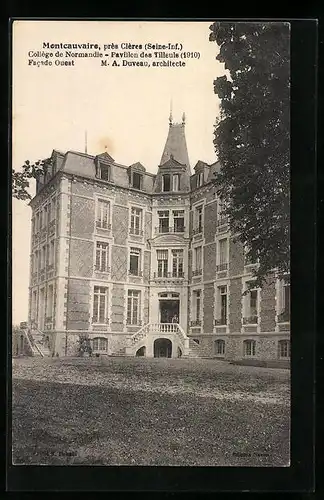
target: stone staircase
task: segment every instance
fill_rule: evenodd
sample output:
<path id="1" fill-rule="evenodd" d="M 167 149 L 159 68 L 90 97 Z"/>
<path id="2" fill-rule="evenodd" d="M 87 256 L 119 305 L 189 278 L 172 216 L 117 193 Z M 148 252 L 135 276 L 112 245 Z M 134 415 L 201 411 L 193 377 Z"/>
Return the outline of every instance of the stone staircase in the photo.
<path id="1" fill-rule="evenodd" d="M 28 351 L 28 355 L 42 357 L 50 357 L 51 353 L 50 348 L 45 343 L 45 334 L 41 331 L 37 329 L 26 326 L 20 330 L 24 333 L 25 338 L 27 341 Z"/>
<path id="2" fill-rule="evenodd" d="M 192 339 L 190 337 L 189 342 L 189 348 L 188 355 L 185 357 L 190 358 L 203 358 L 205 357 L 204 352 L 200 345 Z"/>

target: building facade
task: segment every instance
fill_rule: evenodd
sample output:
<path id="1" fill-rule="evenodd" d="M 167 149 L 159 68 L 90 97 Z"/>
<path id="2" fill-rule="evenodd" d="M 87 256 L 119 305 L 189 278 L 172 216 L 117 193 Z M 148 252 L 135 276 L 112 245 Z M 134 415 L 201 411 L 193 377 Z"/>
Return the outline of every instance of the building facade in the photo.
<path id="1" fill-rule="evenodd" d="M 80 335 L 89 337 L 95 352 L 109 355 L 180 356 L 192 354 L 234 360 L 251 359 L 288 361 L 290 356 L 290 285 L 271 276 L 263 289 L 251 289 L 248 294 L 242 295 L 252 278 L 251 270 L 257 264 L 246 261 L 243 247 L 231 235 L 213 180 L 220 166 L 217 162 L 211 165 L 198 161 L 191 174 L 185 135 L 185 116 L 181 123 L 174 123 L 170 115 L 168 136 L 156 174 L 149 173 L 140 162 L 127 166 L 119 164 L 106 152 L 96 156 L 70 151 L 64 154 L 54 150 L 46 174 L 37 181 L 36 195 L 30 204 L 32 209 L 32 231 L 28 322 L 34 330 L 45 333 L 49 350 L 54 355 L 77 355 Z"/>

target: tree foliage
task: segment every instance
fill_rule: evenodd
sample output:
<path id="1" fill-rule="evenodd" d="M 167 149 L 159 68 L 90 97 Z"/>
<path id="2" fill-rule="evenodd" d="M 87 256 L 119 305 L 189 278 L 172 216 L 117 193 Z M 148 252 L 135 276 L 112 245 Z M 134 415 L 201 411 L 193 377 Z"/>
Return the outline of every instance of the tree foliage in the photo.
<path id="1" fill-rule="evenodd" d="M 32 164 L 29 160 L 26 160 L 20 171 L 15 171 L 13 168 L 12 175 L 12 196 L 17 199 L 26 200 L 32 199 L 28 190 L 30 186 L 30 179 L 38 179 L 40 175 L 45 174 L 51 159 L 45 159 L 43 160 L 39 160 Z"/>
<path id="2" fill-rule="evenodd" d="M 215 22 L 210 28 L 210 41 L 215 41 L 220 48 L 216 59 L 225 65 L 229 78 L 225 75 L 217 78 L 214 82 L 214 90 L 220 99 L 220 117 L 215 127 L 214 138 L 215 149 L 221 166 L 220 172 L 215 179 L 219 195 L 226 201 L 226 209 L 231 229 L 241 243 L 248 248 L 248 257 L 251 262 L 259 262 L 255 275 L 257 284 L 261 285 L 273 270 L 277 269 L 280 275 L 289 272 L 290 238 L 290 106 L 290 74 L 289 51 L 290 27 L 288 23 L 247 23 Z"/>

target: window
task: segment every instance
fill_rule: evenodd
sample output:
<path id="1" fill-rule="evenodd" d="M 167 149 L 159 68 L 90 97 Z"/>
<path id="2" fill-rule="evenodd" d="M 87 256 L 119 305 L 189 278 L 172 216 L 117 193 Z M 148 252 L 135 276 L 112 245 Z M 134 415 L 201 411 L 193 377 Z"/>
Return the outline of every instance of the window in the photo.
<path id="1" fill-rule="evenodd" d="M 173 177 L 173 191 L 179 191 L 180 189 L 180 175 L 178 174 L 174 174 Z"/>
<path id="2" fill-rule="evenodd" d="M 48 243 L 46 246 L 46 266 L 50 265 L 49 264 L 50 256 L 50 246 Z"/>
<path id="3" fill-rule="evenodd" d="M 44 208 L 43 217 L 43 226 L 45 227 L 47 225 L 48 219 L 48 211 L 47 204 Z"/>
<path id="4" fill-rule="evenodd" d="M 33 291 L 32 295 L 31 312 L 31 319 L 34 320 L 36 319 L 37 313 L 37 291 Z"/>
<path id="5" fill-rule="evenodd" d="M 184 232 L 184 210 L 173 211 L 174 231 L 175 232 Z"/>
<path id="6" fill-rule="evenodd" d="M 40 253 L 41 256 L 40 261 L 40 268 L 41 270 L 44 269 L 46 262 L 46 245 L 44 245 L 41 250 Z"/>
<path id="7" fill-rule="evenodd" d="M 103 180 L 108 181 L 110 180 L 110 166 L 100 163 L 99 166 L 98 175 L 99 173 L 99 178 Z"/>
<path id="8" fill-rule="evenodd" d="M 225 355 L 225 341 L 221 339 L 219 339 L 215 341 L 215 354 L 218 355 Z"/>
<path id="9" fill-rule="evenodd" d="M 168 233 L 169 231 L 169 212 L 168 210 L 166 211 L 158 211 L 159 221 L 159 233 Z"/>
<path id="10" fill-rule="evenodd" d="M 245 314 L 244 323 L 251 324 L 256 324 L 258 321 L 258 290 L 256 289 L 252 289 L 246 294 L 245 299 L 245 309 L 246 307 Z"/>
<path id="11" fill-rule="evenodd" d="M 96 261 L 95 268 L 97 271 L 104 272 L 108 272 L 109 270 L 108 266 L 109 258 L 109 246 L 107 242 L 97 242 L 96 245 Z"/>
<path id="12" fill-rule="evenodd" d="M 279 299 L 280 303 L 279 304 L 280 310 L 278 318 L 279 323 L 280 322 L 289 322 L 290 320 L 290 283 L 287 281 L 282 280 L 280 284 L 280 292 Z"/>
<path id="13" fill-rule="evenodd" d="M 35 218 L 32 218 L 32 234 L 33 236 L 36 232 L 35 223 Z"/>
<path id="14" fill-rule="evenodd" d="M 198 324 L 198 326 L 201 322 L 201 290 L 196 290 L 194 291 L 193 292 L 193 299 L 194 317 L 194 324 Z"/>
<path id="15" fill-rule="evenodd" d="M 102 337 L 94 337 L 92 341 L 93 351 L 107 351 L 108 349 L 108 341 L 106 338 Z"/>
<path id="16" fill-rule="evenodd" d="M 40 216 L 39 211 L 36 215 L 36 219 L 34 220 L 36 220 L 35 225 L 35 232 L 38 233 L 40 228 Z"/>
<path id="17" fill-rule="evenodd" d="M 102 229 L 110 229 L 110 222 L 109 224 L 110 216 L 110 202 L 108 201 L 102 200 L 98 200 L 97 212 L 96 223 L 97 227 L 101 228 Z"/>
<path id="18" fill-rule="evenodd" d="M 142 222 L 142 209 L 134 207 L 132 207 L 131 210 L 131 220 L 130 233 L 135 235 L 139 235 L 141 234 Z"/>
<path id="19" fill-rule="evenodd" d="M 243 355 L 246 357 L 251 357 L 255 356 L 256 352 L 256 341 L 254 340 L 245 340 L 243 343 Z"/>
<path id="20" fill-rule="evenodd" d="M 200 274 L 202 269 L 202 248 L 200 245 L 199 247 L 195 247 L 194 252 L 194 258 L 195 274 Z"/>
<path id="21" fill-rule="evenodd" d="M 49 285 L 48 289 L 47 300 L 46 317 L 51 318 L 52 318 L 53 310 L 53 285 Z"/>
<path id="22" fill-rule="evenodd" d="M 278 343 L 278 357 L 281 358 L 290 358 L 290 341 L 288 340 L 280 340 Z"/>
<path id="23" fill-rule="evenodd" d="M 137 248 L 131 248 L 130 251 L 130 265 L 129 272 L 131 275 L 138 276 L 140 275 L 140 262 L 141 250 Z"/>
<path id="24" fill-rule="evenodd" d="M 140 301 L 140 291 L 134 290 L 129 290 L 128 292 L 127 313 L 127 324 L 132 325 L 137 325 L 141 322 L 139 321 Z"/>
<path id="25" fill-rule="evenodd" d="M 50 223 L 52 219 L 52 205 L 51 201 L 49 201 L 48 206 L 48 211 L 47 215 L 48 219 L 48 223 Z"/>
<path id="26" fill-rule="evenodd" d="M 92 319 L 93 323 L 98 323 L 102 324 L 107 322 L 108 300 L 108 288 L 99 286 L 94 286 L 93 313 L 93 317 Z"/>
<path id="27" fill-rule="evenodd" d="M 228 267 L 228 240 L 226 239 L 223 239 L 219 240 L 219 263 L 217 267 L 217 271 L 222 271 L 227 269 Z"/>
<path id="28" fill-rule="evenodd" d="M 170 184 L 170 174 L 166 174 L 162 176 L 162 191 L 165 192 L 169 192 L 171 187 Z"/>
<path id="29" fill-rule="evenodd" d="M 53 265 L 55 260 L 55 241 L 53 240 L 51 240 L 49 246 L 49 259 L 48 261 L 49 265 Z"/>
<path id="30" fill-rule="evenodd" d="M 39 216 L 39 230 L 42 230 L 44 224 L 43 223 L 43 213 L 40 209 Z"/>
<path id="31" fill-rule="evenodd" d="M 56 199 L 54 198 L 52 198 L 51 205 L 51 220 L 54 220 L 56 215 Z"/>
<path id="32" fill-rule="evenodd" d="M 136 189 L 141 190 L 142 188 L 142 180 L 143 176 L 140 174 L 136 172 L 133 172 L 132 187 Z"/>
<path id="33" fill-rule="evenodd" d="M 178 277 L 183 277 L 183 250 L 172 250 L 172 276 L 175 277 L 180 278 Z"/>
<path id="34" fill-rule="evenodd" d="M 203 185 L 204 179 L 204 175 L 202 171 L 197 174 L 197 187 L 199 187 Z"/>
<path id="35" fill-rule="evenodd" d="M 34 258 L 34 265 L 33 272 L 36 273 L 37 273 L 38 269 L 39 261 L 39 252 L 37 251 L 35 251 Z"/>
<path id="36" fill-rule="evenodd" d="M 203 207 L 202 205 L 196 208 L 196 231 L 197 233 L 201 233 L 203 229 Z"/>
<path id="37" fill-rule="evenodd" d="M 216 321 L 216 325 L 226 325 L 227 323 L 227 306 L 228 302 L 227 291 L 227 286 L 225 285 L 223 286 L 219 286 L 217 290 L 217 304 L 218 318 Z"/>
<path id="38" fill-rule="evenodd" d="M 158 272 L 158 277 L 167 277 L 168 271 L 168 250 L 157 250 L 157 254 Z"/>

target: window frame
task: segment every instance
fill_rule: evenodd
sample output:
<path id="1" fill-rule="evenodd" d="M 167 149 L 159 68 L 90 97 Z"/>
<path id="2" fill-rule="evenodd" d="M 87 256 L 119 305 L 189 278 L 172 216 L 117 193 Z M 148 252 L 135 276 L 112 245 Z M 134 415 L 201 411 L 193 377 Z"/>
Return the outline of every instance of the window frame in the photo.
<path id="1" fill-rule="evenodd" d="M 96 230 L 106 231 L 107 232 L 111 230 L 112 205 L 111 199 L 107 199 L 101 196 L 96 197 L 95 220 L 95 224 Z M 105 218 L 105 211 L 108 214 Z M 106 218 L 106 224 L 103 224 L 105 221 Z M 105 209 L 101 207 L 105 207 Z"/>
<path id="2" fill-rule="evenodd" d="M 93 284 L 92 291 L 93 298 L 92 301 L 92 312 L 91 323 L 94 325 L 106 325 L 109 321 L 109 317 L 108 313 L 109 309 L 109 295 L 110 291 L 108 286 L 101 284 L 95 283 L 97 284 Z M 97 309 L 98 317 L 95 316 L 95 296 L 97 295 L 100 297 L 105 296 L 104 303 L 104 318 L 102 319 L 100 315 L 100 300 L 98 300 Z M 96 288 L 105 290 L 105 292 L 96 293 Z"/>
<path id="3" fill-rule="evenodd" d="M 224 339 L 216 339 L 214 342 L 214 354 L 215 356 L 224 357 L 226 352 L 226 343 Z M 218 347 L 222 346 L 221 347 L 221 348 Z"/>
<path id="4" fill-rule="evenodd" d="M 141 307 L 142 303 L 141 290 L 129 288 L 127 291 L 127 296 L 126 319 L 126 326 L 141 326 Z M 136 318 L 134 315 L 134 303 L 136 303 Z"/>
<path id="5" fill-rule="evenodd" d="M 108 340 L 106 337 L 100 336 L 96 336 L 91 338 L 91 345 L 93 352 L 102 353 L 108 353 Z M 100 341 L 104 341 L 105 345 L 106 348 L 102 349 L 100 347 Z M 95 341 L 98 341 L 98 348 L 95 347 Z"/>
<path id="6" fill-rule="evenodd" d="M 128 274 L 131 276 L 140 277 L 142 274 L 142 261 L 141 263 L 142 257 L 142 249 L 138 247 L 130 247 L 129 254 L 129 259 Z M 137 274 L 133 273 L 131 267 L 131 262 L 133 262 L 132 256 L 133 257 L 137 256 Z"/>
<path id="7" fill-rule="evenodd" d="M 169 173 L 164 173 L 166 174 L 162 174 L 162 192 L 171 192 L 172 183 L 171 178 L 171 174 Z M 167 190 L 165 189 L 166 185 L 165 187 L 166 182 L 166 178 L 168 178 L 169 185 L 169 189 Z"/>
<path id="8" fill-rule="evenodd" d="M 243 357 L 248 358 L 252 358 L 256 357 L 256 340 L 252 339 L 247 339 L 243 340 Z M 248 351 L 248 347 L 249 345 L 249 351 L 251 352 L 246 352 Z"/>
<path id="9" fill-rule="evenodd" d="M 109 242 L 98 239 L 96 239 L 95 242 L 95 253 L 94 266 L 95 272 L 97 272 L 107 274 L 110 272 L 110 266 L 109 268 L 110 258 L 110 247 Z M 105 256 L 104 269 L 102 269 L 102 257 L 103 253 L 105 253 Z M 104 252 L 102 248 L 98 248 L 98 246 L 102 246 L 103 245 L 107 246 L 106 247 L 106 251 Z M 98 251 L 100 255 L 99 260 L 101 264 L 98 268 Z"/>
<path id="10" fill-rule="evenodd" d="M 130 227 L 129 231 L 131 235 L 139 236 L 143 235 L 143 208 L 135 206 L 131 206 L 130 213 Z M 138 230 L 136 227 L 136 221 L 138 221 Z M 138 214 L 135 212 L 139 212 Z"/>

